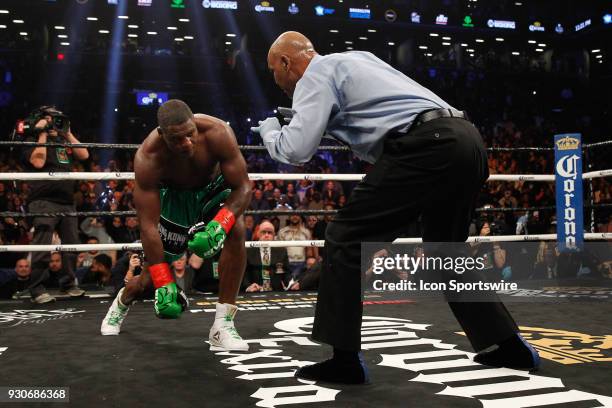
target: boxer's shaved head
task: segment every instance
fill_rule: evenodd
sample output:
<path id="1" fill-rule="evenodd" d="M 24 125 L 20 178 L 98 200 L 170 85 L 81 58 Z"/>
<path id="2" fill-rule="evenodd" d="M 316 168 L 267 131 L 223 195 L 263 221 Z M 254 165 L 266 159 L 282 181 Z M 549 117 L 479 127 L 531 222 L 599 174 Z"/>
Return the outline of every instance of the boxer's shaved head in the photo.
<path id="1" fill-rule="evenodd" d="M 197 129 L 192 111 L 186 103 L 177 99 L 171 99 L 160 106 L 157 113 L 158 125 L 158 132 L 162 137 L 172 152 L 182 155 L 191 156 L 193 153 L 193 146 L 191 140 L 197 133 Z"/>
<path id="2" fill-rule="evenodd" d="M 170 99 L 159 107 L 157 114 L 158 124 L 162 129 L 166 129 L 170 126 L 179 125 L 184 123 L 192 119 L 194 115 L 188 105 L 183 101 L 176 99 Z"/>
<path id="3" fill-rule="evenodd" d="M 276 84 L 289 96 L 292 97 L 297 83 L 304 73 L 313 57 L 317 54 L 311 41 L 301 33 L 293 31 L 289 31 L 280 35 L 271 46 L 268 55 L 268 68 L 273 73 Z"/>

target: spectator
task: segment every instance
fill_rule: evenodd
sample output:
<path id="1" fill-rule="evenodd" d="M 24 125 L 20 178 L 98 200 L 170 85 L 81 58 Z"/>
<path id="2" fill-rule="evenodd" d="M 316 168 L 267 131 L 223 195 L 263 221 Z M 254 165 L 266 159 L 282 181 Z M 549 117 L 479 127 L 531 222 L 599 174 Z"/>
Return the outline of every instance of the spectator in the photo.
<path id="1" fill-rule="evenodd" d="M 127 239 L 121 243 L 129 243 L 141 240 L 140 239 L 139 219 L 135 216 L 128 216 L 125 221 L 126 233 L 125 238 Z"/>
<path id="2" fill-rule="evenodd" d="M 24 258 L 17 260 L 14 270 L 0 270 L 0 299 L 9 299 L 18 293 L 27 289 L 30 281 L 31 269 L 29 261 Z"/>
<path id="3" fill-rule="evenodd" d="M 106 244 L 114 242 L 113 241 L 106 231 L 105 225 L 102 219 L 95 217 L 87 217 L 81 222 L 80 227 L 81 231 L 88 237 L 96 237 L 98 243 Z"/>
<path id="4" fill-rule="evenodd" d="M 321 265 L 315 257 L 308 257 L 306 260 L 306 265 L 304 271 L 300 275 L 299 280 L 289 285 L 289 290 L 295 291 L 304 290 L 318 290 L 318 288 L 321 270 Z"/>
<path id="5" fill-rule="evenodd" d="M 541 242 L 538 251 L 536 258 L 536 262 L 534 266 L 534 270 L 529 279 L 554 279 L 558 278 L 557 262 L 559 253 L 556 247 L 556 243 L 545 242 Z"/>
<path id="6" fill-rule="evenodd" d="M 194 271 L 193 288 L 201 292 L 210 293 L 218 293 L 219 289 L 218 258 L 216 257 L 204 259 L 194 254 L 192 254 L 189 259 L 189 265 Z"/>
<path id="7" fill-rule="evenodd" d="M 94 285 L 98 288 L 104 288 L 112 285 L 112 275 L 111 271 L 112 267 L 112 260 L 110 256 L 105 254 L 98 254 L 93 259 L 91 266 L 87 269 L 85 274 L 79 277 L 80 284 L 87 285 Z M 114 292 L 114 288 L 110 289 Z"/>
<path id="8" fill-rule="evenodd" d="M 278 234 L 278 239 L 282 241 L 308 240 L 312 239 L 310 231 L 305 227 L 303 225 L 303 221 L 301 216 L 295 214 L 290 217 L 289 225 L 281 229 Z M 305 266 L 306 256 L 313 256 L 313 251 L 312 247 L 305 248 L 303 247 L 288 247 L 287 251 L 289 262 L 289 268 L 292 278 L 296 280 L 298 279 Z"/>
<path id="9" fill-rule="evenodd" d="M 263 193 L 260 189 L 256 189 L 253 194 L 253 197 L 249 206 L 249 210 L 269 210 L 270 208 L 268 201 L 263 198 Z M 255 215 L 254 218 L 257 225 L 263 217 L 260 215 Z"/>
<path id="10" fill-rule="evenodd" d="M 186 294 L 193 294 L 193 284 L 194 272 L 191 266 L 187 265 L 187 257 L 184 253 L 180 258 L 172 262 L 171 269 L 176 281 L 177 285 L 183 289 Z"/>
<path id="11" fill-rule="evenodd" d="M 43 272 L 42 277 L 42 281 L 46 286 L 56 288 L 60 287 L 65 283 L 64 279 L 70 279 L 70 277 L 66 275 L 64 271 L 63 258 L 61 252 L 52 252 L 50 256 L 50 260 L 47 267 Z M 53 301 L 56 299 L 53 297 L 48 301 Z M 32 281 L 30 285 L 34 284 Z"/>
<path id="12" fill-rule="evenodd" d="M 275 208 L 276 211 L 289 211 L 293 210 L 293 206 L 292 208 L 288 203 L 286 195 L 281 195 L 279 198 L 278 203 Z M 285 215 L 281 216 L 277 216 L 278 220 L 278 225 L 279 229 L 285 227 L 287 224 L 289 216 L 283 216 Z"/>
<path id="13" fill-rule="evenodd" d="M 297 192 L 298 200 L 300 204 L 303 203 L 305 197 L 309 190 L 311 190 L 314 186 L 313 182 L 310 180 L 300 180 L 297 188 Z"/>
<path id="14" fill-rule="evenodd" d="M 409 273 L 404 270 L 395 268 L 389 269 L 385 267 L 383 273 L 379 274 L 374 272 L 374 260 L 380 258 L 394 257 L 392 252 L 386 249 L 380 249 L 371 256 L 370 265 L 371 265 L 365 273 L 364 280 L 365 287 L 372 288 L 374 281 L 379 280 L 390 283 L 396 283 L 409 278 Z"/>
<path id="15" fill-rule="evenodd" d="M 100 253 L 98 250 L 94 249 L 89 251 L 80 253 L 77 257 L 77 269 L 82 268 L 88 268 L 92 265 L 94 257 Z M 99 244 L 98 237 L 91 236 L 86 239 L 86 244 L 91 245 Z"/>
<path id="16" fill-rule="evenodd" d="M 278 248 L 262 247 L 260 248 L 247 248 L 247 263 L 244 280 L 243 287 L 246 292 L 256 292 L 273 290 L 278 291 L 285 290 L 289 277 L 288 269 L 289 263 L 286 248 Z M 275 238 L 275 228 L 271 222 L 264 220 L 258 225 L 257 230 L 256 240 L 263 241 L 273 241 Z"/>
<path id="17" fill-rule="evenodd" d="M 30 193 L 28 207 L 30 212 L 75 212 L 74 193 L 74 181 L 33 181 L 30 186 Z M 87 149 L 83 148 L 48 147 L 38 146 L 24 149 L 24 163 L 27 171 L 36 172 L 71 172 L 73 160 L 86 160 L 89 156 Z M 33 217 L 34 228 L 33 245 L 50 244 L 53 232 L 57 227 L 63 244 L 79 244 L 77 221 L 76 217 Z M 59 113 L 54 107 L 42 107 L 31 113 L 36 119 L 35 129 L 24 139 L 42 144 L 49 141 L 61 144 L 68 143 L 80 143 L 69 128 L 65 131 L 56 129 L 52 126 L 52 116 Z M 32 252 L 32 269 L 30 293 L 33 301 L 40 304 L 55 300 L 52 296 L 48 294 L 43 284 L 44 267 L 49 263 L 49 252 Z M 83 296 L 84 292 L 76 284 L 74 271 L 76 258 L 76 254 L 72 252 L 64 252 L 62 256 L 64 266 L 60 280 L 62 291 L 73 297 Z"/>
<path id="18" fill-rule="evenodd" d="M 309 210 L 320 210 L 324 208 L 324 203 L 321 196 L 321 193 L 317 191 L 313 191 L 312 196 L 312 200 L 309 202 L 308 207 Z"/>
<path id="19" fill-rule="evenodd" d="M 142 270 L 141 258 L 139 253 L 134 251 L 127 251 L 124 255 L 119 258 L 111 270 L 112 281 L 112 285 L 115 289 L 114 295 L 126 284 L 140 274 Z"/>
<path id="20" fill-rule="evenodd" d="M 114 216 L 112 217 L 107 217 L 105 220 L 105 227 L 108 235 L 110 236 L 114 243 L 124 243 L 128 242 L 127 231 L 120 216 Z"/>
<path id="21" fill-rule="evenodd" d="M 255 226 L 254 217 L 251 215 L 245 215 L 244 218 L 246 236 L 245 234 L 245 240 L 250 242 L 253 238 L 253 233 Z"/>
<path id="22" fill-rule="evenodd" d="M 334 181 L 327 181 L 322 191 L 323 201 L 326 205 L 330 204 L 332 205 L 336 205 L 341 194 L 339 190 L 338 190 Z"/>
<path id="23" fill-rule="evenodd" d="M 0 181 L 0 211 L 7 211 L 8 207 L 8 200 L 4 183 Z"/>
<path id="24" fill-rule="evenodd" d="M 294 183 L 287 183 L 286 188 L 286 201 L 289 206 L 294 209 L 298 207 L 299 203 L 298 197 L 295 190 L 295 186 Z"/>

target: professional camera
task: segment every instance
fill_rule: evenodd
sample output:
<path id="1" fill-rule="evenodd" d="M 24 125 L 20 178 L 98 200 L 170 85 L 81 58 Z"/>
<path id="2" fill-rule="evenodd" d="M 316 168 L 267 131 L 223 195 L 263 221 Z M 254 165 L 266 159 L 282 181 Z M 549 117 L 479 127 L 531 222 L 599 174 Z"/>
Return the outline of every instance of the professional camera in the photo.
<path id="1" fill-rule="evenodd" d="M 20 134 L 27 135 L 36 132 L 35 125 L 46 116 L 51 116 L 51 122 L 43 130 L 47 131 L 54 130 L 61 134 L 64 134 L 68 132 L 70 128 L 70 122 L 68 116 L 64 114 L 53 106 L 42 106 L 32 111 L 26 119 L 22 123 L 18 123 L 17 133 Z"/>

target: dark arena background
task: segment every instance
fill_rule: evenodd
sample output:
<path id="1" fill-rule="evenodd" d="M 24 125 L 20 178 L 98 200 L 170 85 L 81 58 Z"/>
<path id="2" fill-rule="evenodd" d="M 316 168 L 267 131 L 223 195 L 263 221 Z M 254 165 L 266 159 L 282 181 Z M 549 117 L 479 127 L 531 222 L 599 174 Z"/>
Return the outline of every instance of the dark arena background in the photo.
<path id="1" fill-rule="evenodd" d="M 323 0 L 319 1 L 123 0 L 1 0 L 0 5 L 0 406 L 151 407 L 568 407 L 575 408 L 612 407 L 612 2 L 604 0 Z M 402 177 L 356 156 L 362 146 L 339 138 L 337 132 L 356 126 L 353 118 L 327 130 L 311 160 L 293 166 L 273 159 L 256 126 L 270 116 L 289 128 L 300 113 L 277 85 L 267 58 L 272 43 L 287 30 L 305 34 L 319 55 L 369 53 L 432 92 L 454 108 L 416 111 L 405 123 L 407 135 L 438 120 L 472 122 L 483 138 L 490 176 L 483 184 L 469 212 L 469 255 L 484 260 L 480 278 L 513 285 L 494 289 L 516 323 L 521 346 L 538 353 L 541 363 L 528 368 L 515 367 L 518 357 L 510 351 L 504 364 L 486 364 L 479 360 L 468 330 L 455 319 L 456 303 L 466 302 L 483 338 L 502 323 L 487 318 L 482 298 L 453 302 L 447 290 L 409 290 L 422 276 L 402 266 L 375 271 L 376 260 L 408 253 L 416 259 L 429 254 L 422 244 L 432 218 L 442 220 L 461 206 L 447 182 L 419 182 L 419 176 Z M 182 99 L 194 112 L 213 116 L 233 131 L 248 174 L 252 194 L 238 227 L 246 242 L 246 267 L 230 271 L 240 277 L 234 333 L 249 345 L 249 351 L 211 347 L 213 322 L 219 321 L 220 278 L 230 261 L 189 250 L 169 264 L 171 276 L 185 292 L 190 304 L 179 319 L 157 319 L 159 296 L 151 286 L 139 294 L 128 315 L 116 313 L 118 293 L 144 279 L 138 276 L 149 266 L 142 247 L 140 223 L 151 202 L 137 208 L 134 157 L 147 135 L 158 136 L 158 109 L 168 100 Z M 298 378 L 295 371 L 331 357 L 332 348 L 311 338 L 316 317 L 330 310 L 320 306 L 333 269 L 347 269 L 346 256 L 329 250 L 355 238 L 361 244 L 362 294 L 361 355 L 370 372 L 368 384 L 342 384 Z M 373 227 L 403 231 L 385 244 L 369 244 L 357 234 L 334 240 L 334 226 L 346 221 L 365 183 L 395 175 L 395 186 L 437 189 L 423 215 L 391 222 L 377 216 L 396 203 L 387 190 L 373 207 L 359 212 Z M 335 282 L 333 297 L 340 311 L 358 293 L 357 279 Z M 360 106 L 338 106 L 360 120 L 371 117 L 370 105 L 390 102 L 372 100 Z M 377 90 L 384 78 L 375 74 L 342 87 Z M 166 173 L 180 176 L 190 160 L 175 157 Z M 179 239 L 193 239 L 160 224 L 159 233 Z M 399 170 L 417 168 L 418 150 Z M 122 333 L 102 336 L 109 319 Z M 349 314 L 339 313 L 330 318 L 342 327 Z M 483 351 L 505 350 L 503 341 Z M 424 114 L 441 111 L 445 116 L 427 119 Z M 381 129 L 358 128 L 365 135 Z M 243 259 L 235 248 L 231 259 Z M 407 204 L 420 198 L 406 195 Z M 438 230 L 452 225 L 436 222 Z"/>

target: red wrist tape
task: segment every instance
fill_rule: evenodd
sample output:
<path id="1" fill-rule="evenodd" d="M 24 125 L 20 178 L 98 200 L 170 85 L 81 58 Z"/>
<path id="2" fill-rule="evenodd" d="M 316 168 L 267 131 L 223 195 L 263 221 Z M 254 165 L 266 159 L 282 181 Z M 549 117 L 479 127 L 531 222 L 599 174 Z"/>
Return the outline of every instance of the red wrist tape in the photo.
<path id="1" fill-rule="evenodd" d="M 160 264 L 151 265 L 148 267 L 149 273 L 153 282 L 155 288 L 159 288 L 175 281 L 174 280 L 168 263 L 158 263 Z"/>
<path id="2" fill-rule="evenodd" d="M 219 222 L 227 235 L 235 223 L 235 215 L 229 210 L 224 207 L 216 215 L 213 220 Z"/>

